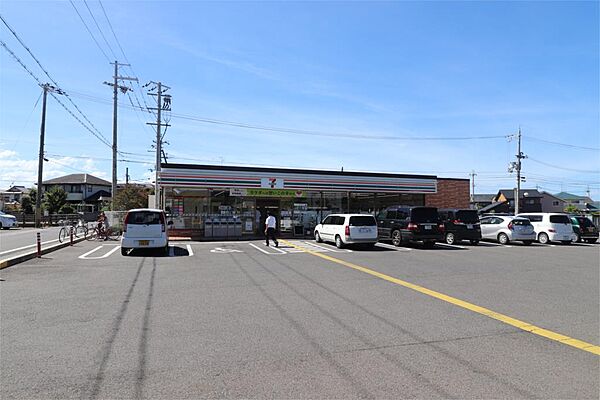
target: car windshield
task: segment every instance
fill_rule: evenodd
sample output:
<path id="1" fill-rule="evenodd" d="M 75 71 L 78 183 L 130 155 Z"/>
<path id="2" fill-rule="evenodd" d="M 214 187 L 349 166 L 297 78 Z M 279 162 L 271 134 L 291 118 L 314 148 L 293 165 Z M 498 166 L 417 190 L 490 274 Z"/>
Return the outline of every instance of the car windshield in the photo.
<path id="1" fill-rule="evenodd" d="M 136 212 L 132 212 L 128 215 L 127 222 L 128 224 L 137 225 L 156 225 L 160 224 L 160 217 L 159 213 L 150 211 L 138 211 Z"/>
<path id="2" fill-rule="evenodd" d="M 551 224 L 552 223 L 565 224 L 570 224 L 571 222 L 568 216 L 566 215 L 551 215 L 549 219 Z"/>
<path id="3" fill-rule="evenodd" d="M 530 220 L 522 218 L 516 218 L 512 220 L 513 225 L 518 225 L 522 226 L 531 225 L 531 224 Z"/>
<path id="4" fill-rule="evenodd" d="M 459 210 L 456 214 L 458 220 L 465 223 L 477 223 L 479 222 L 478 215 L 476 210 Z"/>
<path id="5" fill-rule="evenodd" d="M 412 209 L 411 213 L 411 217 L 412 221 L 417 223 L 422 222 L 438 222 L 439 218 L 437 208 L 429 207 L 417 207 Z"/>
<path id="6" fill-rule="evenodd" d="M 371 216 L 351 216 L 350 218 L 349 225 L 352 226 L 372 226 L 376 225 L 375 217 Z"/>

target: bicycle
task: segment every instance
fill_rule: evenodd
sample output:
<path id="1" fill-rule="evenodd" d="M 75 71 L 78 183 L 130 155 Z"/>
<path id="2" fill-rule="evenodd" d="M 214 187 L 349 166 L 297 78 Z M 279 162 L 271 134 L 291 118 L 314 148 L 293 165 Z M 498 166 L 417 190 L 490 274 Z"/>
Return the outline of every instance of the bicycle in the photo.
<path id="1" fill-rule="evenodd" d="M 95 240 L 99 238 L 106 240 L 118 240 L 121 235 L 121 231 L 117 229 L 110 228 L 109 226 L 107 230 L 104 226 L 100 227 L 97 225 L 87 232 L 86 237 L 87 240 Z"/>
<path id="2" fill-rule="evenodd" d="M 78 221 L 64 221 L 63 226 L 59 232 L 59 242 L 62 243 L 67 240 L 70 236 L 72 230 L 73 230 L 73 234 L 76 238 L 83 237 L 87 236 L 88 229 L 83 223 L 83 219 Z"/>

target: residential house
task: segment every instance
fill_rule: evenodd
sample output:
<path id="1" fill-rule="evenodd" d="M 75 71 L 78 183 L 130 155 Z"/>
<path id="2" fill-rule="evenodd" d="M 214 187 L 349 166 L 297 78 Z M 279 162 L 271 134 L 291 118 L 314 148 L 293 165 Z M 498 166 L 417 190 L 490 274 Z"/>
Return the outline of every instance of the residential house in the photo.
<path id="1" fill-rule="evenodd" d="M 99 211 L 102 202 L 111 199 L 111 182 L 102 179 L 89 174 L 72 174 L 48 180 L 42 182 L 42 188 L 44 192 L 55 186 L 62 187 L 67 193 L 67 202 L 76 207 L 78 211 Z"/>
<path id="2" fill-rule="evenodd" d="M 474 194 L 470 202 L 470 205 L 472 209 L 476 209 L 478 210 L 488 206 L 492 204 L 495 194 L 493 193 L 491 194 Z"/>
<path id="3" fill-rule="evenodd" d="M 0 209 L 5 210 L 16 210 L 20 209 L 20 205 L 24 196 L 28 194 L 30 190 L 22 186 L 13 186 L 5 190 L 0 192 Z"/>
<path id="4" fill-rule="evenodd" d="M 553 196 L 561 199 L 565 202 L 565 206 L 572 205 L 578 208 L 582 213 L 596 212 L 599 210 L 595 202 L 588 196 L 581 196 L 573 194 L 566 192 L 561 192 Z"/>
<path id="5" fill-rule="evenodd" d="M 479 210 L 480 213 L 493 213 L 514 214 L 515 210 L 515 194 L 516 190 L 510 189 L 501 189 L 494 197 L 491 204 Z M 541 201 L 543 196 L 537 189 L 521 189 L 519 193 L 519 212 L 542 212 L 542 206 Z"/>
<path id="6" fill-rule="evenodd" d="M 555 212 L 560 213 L 564 212 L 564 210 L 567 204 L 564 200 L 556 196 L 544 191 L 541 192 L 542 196 L 541 202 L 542 206 L 542 212 Z"/>

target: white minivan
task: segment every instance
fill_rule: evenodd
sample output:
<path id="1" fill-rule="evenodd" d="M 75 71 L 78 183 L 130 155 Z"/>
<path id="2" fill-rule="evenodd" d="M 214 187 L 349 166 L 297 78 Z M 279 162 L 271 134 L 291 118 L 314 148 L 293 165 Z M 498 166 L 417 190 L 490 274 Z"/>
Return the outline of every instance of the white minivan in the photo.
<path id="1" fill-rule="evenodd" d="M 378 229 L 376 220 L 374 216 L 369 214 L 330 214 L 322 222 L 315 227 L 314 234 L 315 240 L 318 242 L 326 241 L 335 243 L 336 247 L 341 248 L 348 244 L 365 244 L 369 246 L 374 246 L 378 239 Z"/>
<path id="2" fill-rule="evenodd" d="M 121 240 L 121 255 L 127 255 L 130 249 L 152 248 L 161 250 L 164 255 L 168 255 L 168 228 L 164 211 L 159 209 L 153 209 L 145 208 L 143 209 L 133 209 L 128 211 L 125 217 L 123 227 L 123 234 Z"/>
<path id="3" fill-rule="evenodd" d="M 573 237 L 573 229 L 571 221 L 567 214 L 559 213 L 523 213 L 516 216 L 529 219 L 535 230 L 539 243 L 544 244 L 555 241 L 559 241 L 564 244 L 571 244 Z"/>

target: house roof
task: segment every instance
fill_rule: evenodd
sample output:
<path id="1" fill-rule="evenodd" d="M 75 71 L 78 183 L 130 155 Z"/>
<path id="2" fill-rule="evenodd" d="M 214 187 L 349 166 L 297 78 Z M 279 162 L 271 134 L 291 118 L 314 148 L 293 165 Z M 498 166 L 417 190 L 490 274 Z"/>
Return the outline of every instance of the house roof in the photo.
<path id="1" fill-rule="evenodd" d="M 45 185 L 58 184 L 86 184 L 107 186 L 111 186 L 110 182 L 99 178 L 89 174 L 72 174 L 60 177 L 59 177 L 41 182 Z"/>
<path id="2" fill-rule="evenodd" d="M 492 202 L 494 197 L 497 195 L 493 193 L 491 194 L 474 194 L 473 197 L 473 202 Z"/>
<path id="3" fill-rule="evenodd" d="M 495 202 L 478 210 L 478 213 L 483 213 L 488 212 L 503 204 L 507 203 L 505 201 L 503 202 Z"/>
<path id="4" fill-rule="evenodd" d="M 561 199 L 566 201 L 579 200 L 587 200 L 585 201 L 592 200 L 587 196 L 581 196 L 566 192 L 561 192 L 554 195 L 555 196 Z"/>
<path id="5" fill-rule="evenodd" d="M 552 194 L 548 192 L 543 191 L 540 193 L 544 196 L 548 196 L 560 201 L 565 202 L 565 200 Z"/>
<path id="6" fill-rule="evenodd" d="M 111 198 L 111 193 L 107 191 L 103 190 L 101 190 L 97 192 L 90 196 L 85 199 L 86 202 L 95 202 L 99 201 L 100 197 L 107 198 Z"/>
<path id="7" fill-rule="evenodd" d="M 25 193 L 29 192 L 29 189 L 26 189 L 25 186 L 20 186 L 16 185 L 18 186 L 13 186 L 6 190 L 6 192 L 18 192 Z"/>
<path id="8" fill-rule="evenodd" d="M 519 198 L 525 198 L 523 197 L 532 198 L 540 198 L 544 196 L 537 190 L 535 189 L 521 189 L 519 193 Z M 500 194 L 504 195 L 505 198 L 509 200 L 513 200 L 514 198 L 514 194 L 515 190 L 513 189 L 501 189 L 495 197 L 497 199 Z"/>

